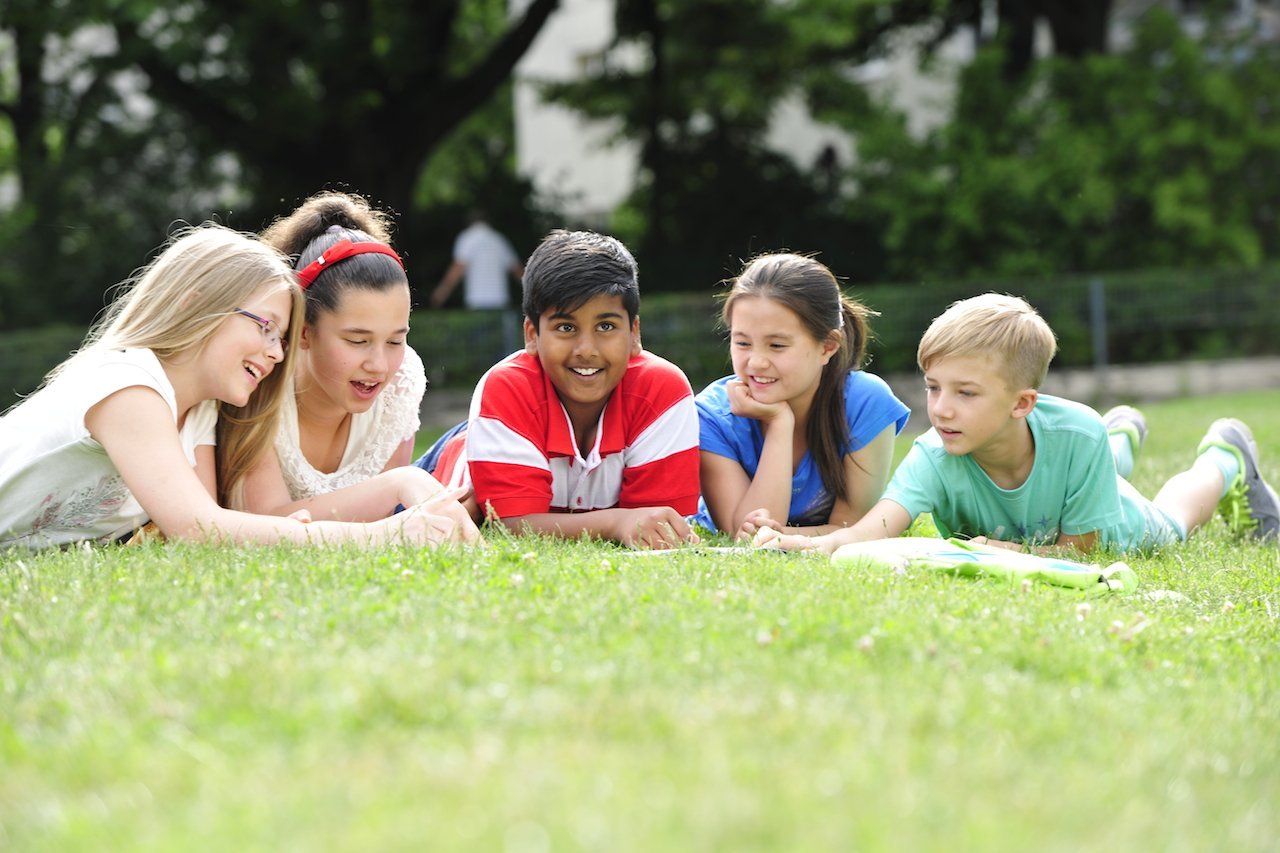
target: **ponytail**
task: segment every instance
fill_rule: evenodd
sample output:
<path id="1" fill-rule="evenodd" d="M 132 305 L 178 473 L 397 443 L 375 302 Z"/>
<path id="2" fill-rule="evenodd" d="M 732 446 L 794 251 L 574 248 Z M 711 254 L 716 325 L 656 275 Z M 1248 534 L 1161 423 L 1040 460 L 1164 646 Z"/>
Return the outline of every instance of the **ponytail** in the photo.
<path id="1" fill-rule="evenodd" d="M 830 332 L 839 337 L 839 346 L 823 369 L 810 411 L 806 431 L 809 449 L 824 485 L 831 494 L 841 497 L 848 495 L 843 459 L 852 450 L 846 413 L 845 380 L 850 371 L 861 369 L 870 335 L 869 318 L 874 313 L 865 306 L 845 296 L 840 296 L 841 328 Z"/>

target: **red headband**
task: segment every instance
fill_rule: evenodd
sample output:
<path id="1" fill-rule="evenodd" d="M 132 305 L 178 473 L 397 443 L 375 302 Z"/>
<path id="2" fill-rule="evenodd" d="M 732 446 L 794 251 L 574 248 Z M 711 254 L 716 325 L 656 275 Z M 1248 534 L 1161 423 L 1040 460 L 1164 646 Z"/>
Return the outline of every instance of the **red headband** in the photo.
<path id="1" fill-rule="evenodd" d="M 299 283 L 302 289 L 308 288 L 325 269 L 351 256 L 366 253 L 380 253 L 391 257 L 404 269 L 403 262 L 397 253 L 390 247 L 382 243 L 369 241 L 359 242 L 344 239 L 331 246 L 305 268 L 297 273 Z"/>

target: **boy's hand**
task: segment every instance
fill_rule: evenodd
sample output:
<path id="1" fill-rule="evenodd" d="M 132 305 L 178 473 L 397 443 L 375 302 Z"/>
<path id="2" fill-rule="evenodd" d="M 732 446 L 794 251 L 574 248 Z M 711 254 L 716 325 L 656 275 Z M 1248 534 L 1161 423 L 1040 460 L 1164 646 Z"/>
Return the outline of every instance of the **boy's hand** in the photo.
<path id="1" fill-rule="evenodd" d="M 699 540 L 682 516 L 669 507 L 645 507 L 621 511 L 613 538 L 628 547 L 657 549 L 674 548 L 684 544 L 696 544 Z"/>
<path id="2" fill-rule="evenodd" d="M 794 414 L 788 402 L 763 403 L 753 398 L 746 383 L 739 379 L 734 379 L 725 384 L 731 412 L 736 415 L 770 423 L 779 417 L 790 416 L 794 423 Z"/>
<path id="3" fill-rule="evenodd" d="M 735 537 L 737 541 L 752 540 L 761 532 L 766 529 L 771 529 L 780 533 L 784 530 L 784 525 L 771 517 L 767 509 L 757 509 L 750 512 L 745 516 Z"/>
<path id="4" fill-rule="evenodd" d="M 1010 541 L 994 539 L 984 536 L 977 536 L 970 539 L 972 543 L 1001 548 L 1017 552 L 1025 552 L 1027 549 L 1020 543 Z"/>

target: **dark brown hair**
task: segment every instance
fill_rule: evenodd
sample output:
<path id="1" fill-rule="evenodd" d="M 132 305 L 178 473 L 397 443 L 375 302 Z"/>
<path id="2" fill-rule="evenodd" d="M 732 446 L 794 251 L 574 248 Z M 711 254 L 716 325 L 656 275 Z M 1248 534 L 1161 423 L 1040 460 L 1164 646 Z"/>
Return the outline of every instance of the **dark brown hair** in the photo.
<path id="1" fill-rule="evenodd" d="M 842 294 L 838 282 L 829 268 L 811 257 L 789 253 L 759 255 L 747 263 L 737 277 L 726 282 L 731 287 L 722 304 L 722 322 L 729 328 L 734 302 L 742 297 L 758 297 L 773 300 L 792 311 L 815 340 L 822 342 L 835 335 L 840 345 L 823 369 L 810 411 L 805 431 L 810 451 L 825 487 L 836 497 L 847 497 L 843 457 L 851 451 L 849 428 L 846 418 L 844 392 L 846 374 L 862 367 L 870 332 L 868 318 L 875 314 L 864 305 Z"/>
<path id="2" fill-rule="evenodd" d="M 373 209 L 365 199 L 356 195 L 332 191 L 325 191 L 312 196 L 290 214 L 275 221 L 262 232 L 262 240 L 293 259 L 296 270 L 305 268 L 331 246 L 344 239 L 354 242 L 377 242 L 390 245 L 391 219 L 386 213 Z M 347 288 L 381 291 L 397 286 L 409 286 L 405 270 L 390 256 L 366 253 L 347 258 L 320 273 L 306 290 L 306 322 L 314 325 L 320 314 L 336 311 Z"/>

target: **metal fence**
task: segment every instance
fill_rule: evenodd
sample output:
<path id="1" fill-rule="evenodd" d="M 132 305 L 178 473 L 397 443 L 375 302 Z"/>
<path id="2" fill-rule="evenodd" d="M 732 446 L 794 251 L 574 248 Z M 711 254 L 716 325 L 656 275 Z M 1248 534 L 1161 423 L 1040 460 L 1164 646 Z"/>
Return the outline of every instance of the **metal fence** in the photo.
<path id="1" fill-rule="evenodd" d="M 1109 365 L 1280 354 L 1280 276 L 1275 269 L 1233 272 L 1150 272 L 1028 280 L 996 280 L 848 287 L 845 291 L 879 313 L 871 322 L 875 338 L 869 349 L 872 369 L 882 373 L 915 371 L 915 346 L 929 323 L 953 301 L 987 291 L 1021 295 L 1037 308 L 1054 329 L 1060 342 L 1055 368 L 1084 367 L 1106 370 Z M 642 331 L 645 347 L 682 366 L 696 388 L 730 370 L 724 331 L 719 325 L 719 306 L 713 294 L 647 294 L 642 301 Z M 411 341 L 422 355 L 436 386 L 468 387 L 504 352 L 493 318 L 456 311 L 416 315 Z"/>
<path id="2" fill-rule="evenodd" d="M 845 289 L 880 314 L 872 322 L 871 368 L 879 373 L 915 371 L 915 346 L 930 321 L 953 301 L 989 290 L 1022 296 L 1035 305 L 1058 334 L 1060 350 L 1054 368 L 1091 366 L 1102 372 L 1112 365 L 1188 359 L 1224 358 L 1280 354 L 1280 271 L 1269 268 L 1249 271 L 1149 271 L 1101 276 L 1072 276 L 1030 280 L 995 280 L 852 286 Z M 455 311 L 416 312 L 409 341 L 422 356 L 434 387 L 470 388 L 487 368 L 521 342 L 519 318 L 514 313 Z M 644 294 L 642 306 L 642 331 L 645 347 L 682 366 L 696 388 L 729 371 L 727 344 L 718 323 L 718 302 L 709 291 L 703 294 Z M 0 363 L 7 381 L 0 388 L 0 405 L 7 406 L 21 393 L 35 388 L 43 374 L 78 344 L 84 330 L 61 327 L 0 334 Z"/>

